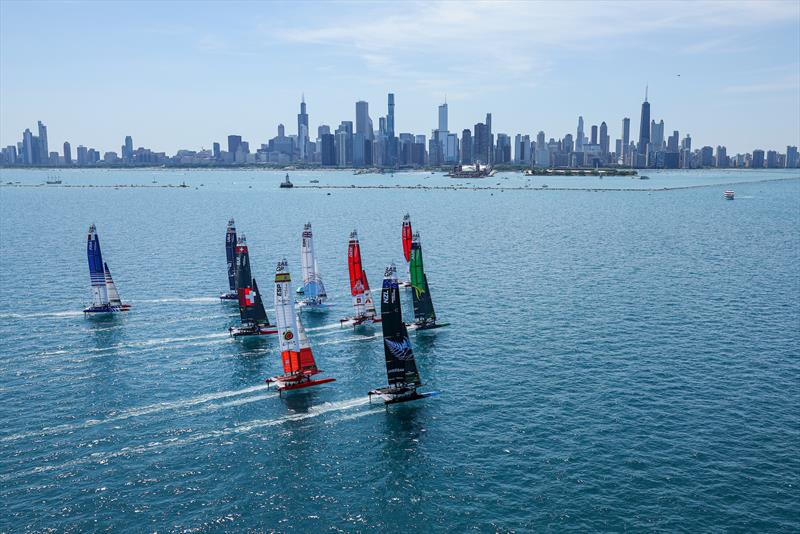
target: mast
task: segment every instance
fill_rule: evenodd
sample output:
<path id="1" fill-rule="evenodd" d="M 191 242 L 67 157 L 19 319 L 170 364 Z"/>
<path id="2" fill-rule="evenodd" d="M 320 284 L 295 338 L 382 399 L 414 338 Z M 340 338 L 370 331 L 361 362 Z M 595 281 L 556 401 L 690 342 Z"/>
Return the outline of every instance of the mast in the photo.
<path id="1" fill-rule="evenodd" d="M 305 223 L 303 231 L 301 245 L 301 266 L 304 288 L 304 294 L 307 300 L 320 303 L 327 298 L 326 293 L 318 267 L 315 256 L 313 241 L 313 235 L 310 223 Z"/>
<path id="2" fill-rule="evenodd" d="M 421 384 L 419 374 L 415 362 L 413 352 L 407 330 L 402 318 L 401 304 L 395 265 L 392 264 L 386 268 L 382 287 L 381 304 L 382 326 L 388 382 L 390 386 L 415 388 Z"/>
<path id="3" fill-rule="evenodd" d="M 112 277 L 109 269 L 107 263 L 104 262 L 104 271 L 105 283 L 107 288 L 109 303 L 110 306 L 115 307 L 122 307 L 122 303 L 117 289 Z"/>
<path id="4" fill-rule="evenodd" d="M 87 242 L 87 253 L 89 266 L 93 307 L 109 305 L 108 289 L 107 289 L 104 266 L 99 240 L 95 225 L 93 224 L 89 227 Z"/>
<path id="5" fill-rule="evenodd" d="M 412 288 L 412 297 L 415 321 L 435 321 L 436 317 L 433 305 L 426 275 L 424 271 L 421 242 L 419 232 L 414 232 L 412 240 L 409 268 Z"/>
<path id="6" fill-rule="evenodd" d="M 286 260 L 284 259 L 277 264 L 275 279 L 275 301 L 276 323 L 278 331 L 282 362 L 285 375 L 312 375 L 318 372 L 308 340 L 299 317 L 296 312 L 292 295 L 290 289 L 291 279 Z"/>
<path id="7" fill-rule="evenodd" d="M 410 216 L 407 212 L 403 218 L 402 225 L 402 235 L 403 251 L 406 263 L 410 261 L 412 237 L 412 231 L 410 219 Z"/>
<path id="8" fill-rule="evenodd" d="M 228 272 L 229 289 L 234 293 L 236 290 L 236 253 L 237 237 L 234 219 L 232 217 L 228 222 L 226 234 L 226 256 Z"/>

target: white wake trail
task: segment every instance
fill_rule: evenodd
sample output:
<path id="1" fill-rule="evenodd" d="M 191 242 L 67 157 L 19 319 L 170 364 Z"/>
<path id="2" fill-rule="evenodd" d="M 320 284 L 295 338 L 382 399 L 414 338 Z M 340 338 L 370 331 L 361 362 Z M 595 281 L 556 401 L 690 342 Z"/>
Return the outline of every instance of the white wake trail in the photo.
<path id="1" fill-rule="evenodd" d="M 351 399 L 329 403 L 310 408 L 307 412 L 289 414 L 273 419 L 261 419 L 252 421 L 220 430 L 196 434 L 183 439 L 175 438 L 152 442 L 144 445 L 125 447 L 116 452 L 100 453 L 95 453 L 89 456 L 66 462 L 58 465 L 42 466 L 22 471 L 0 475 L 0 481 L 4 482 L 13 479 L 34 474 L 67 468 L 92 462 L 106 463 L 113 458 L 135 454 L 142 454 L 165 449 L 174 446 L 183 446 L 209 439 L 219 438 L 247 433 L 256 430 L 317 417 L 328 413 L 348 410 L 369 404 L 369 397 L 359 397 Z M 362 414 L 382 413 L 384 410 L 367 410 Z M 332 425 L 337 419 L 330 421 Z"/>
<path id="2" fill-rule="evenodd" d="M 269 385 L 263 384 L 242 389 L 217 392 L 207 394 L 188 399 L 158 403 L 130 409 L 121 412 L 101 419 L 92 419 L 79 423 L 58 425 L 53 427 L 46 427 L 40 430 L 19 433 L 0 438 L 0 442 L 10 442 L 31 437 L 36 437 L 68 432 L 127 419 L 160 412 L 188 407 L 220 399 L 243 395 L 267 389 Z"/>

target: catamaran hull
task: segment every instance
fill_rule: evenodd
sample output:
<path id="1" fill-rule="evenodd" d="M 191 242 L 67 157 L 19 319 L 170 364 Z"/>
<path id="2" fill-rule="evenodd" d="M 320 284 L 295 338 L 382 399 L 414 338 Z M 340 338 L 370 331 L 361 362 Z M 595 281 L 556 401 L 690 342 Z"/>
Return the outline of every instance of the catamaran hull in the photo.
<path id="1" fill-rule="evenodd" d="M 298 380 L 293 377 L 274 377 L 266 379 L 266 384 L 275 383 L 279 392 L 293 390 L 301 389 L 335 381 L 335 378 L 329 378 L 313 379 L 307 378 Z"/>
<path id="2" fill-rule="evenodd" d="M 238 300 L 238 296 L 236 292 L 229 292 L 227 293 L 222 294 L 218 297 L 222 300 Z"/>
<path id="3" fill-rule="evenodd" d="M 352 318 L 345 318 L 340 320 L 341 327 L 350 326 L 356 327 L 363 326 L 370 326 L 376 323 L 380 323 L 382 319 L 378 317 L 374 318 L 370 318 L 362 317 L 356 318 L 350 317 Z"/>
<path id="4" fill-rule="evenodd" d="M 273 327 L 231 327 L 229 331 L 232 337 L 258 336 L 263 335 L 277 334 L 277 330 Z"/>
<path id="5" fill-rule="evenodd" d="M 421 331 L 435 329 L 444 327 L 449 325 L 451 323 L 435 323 L 431 324 L 411 323 L 406 324 L 408 330 L 414 330 Z"/>
<path id="6" fill-rule="evenodd" d="M 325 312 L 329 310 L 333 305 L 323 302 L 313 302 L 302 300 L 297 303 L 297 309 L 301 310 L 317 312 Z"/>
<path id="7" fill-rule="evenodd" d="M 85 314 L 106 314 L 126 312 L 130 310 L 131 305 L 127 304 L 123 304 L 120 306 L 112 306 L 108 305 L 100 306 L 94 306 L 84 309 L 83 312 Z"/>
<path id="8" fill-rule="evenodd" d="M 374 396 L 377 396 L 384 400 L 384 404 L 393 404 L 411 401 L 433 396 L 438 395 L 438 392 L 432 392 L 420 393 L 415 390 L 417 389 L 401 390 L 395 390 L 388 388 L 379 388 L 368 392 L 370 399 Z"/>

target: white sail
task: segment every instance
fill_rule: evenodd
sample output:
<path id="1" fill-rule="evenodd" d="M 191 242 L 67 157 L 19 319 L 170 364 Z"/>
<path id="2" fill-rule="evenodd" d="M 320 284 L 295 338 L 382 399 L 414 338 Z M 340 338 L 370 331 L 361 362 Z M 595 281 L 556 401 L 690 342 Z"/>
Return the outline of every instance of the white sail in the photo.
<path id="1" fill-rule="evenodd" d="M 294 352 L 299 352 L 297 329 L 297 317 L 295 309 L 294 302 L 290 289 L 290 284 L 291 280 L 286 261 L 284 258 L 277 266 L 275 280 L 275 296 L 274 300 L 276 319 L 276 324 L 278 332 L 281 353 Z"/>
<path id="2" fill-rule="evenodd" d="M 313 235 L 310 223 L 305 223 L 303 231 L 301 245 L 301 271 L 303 279 L 304 296 L 306 301 L 319 304 L 327 298 L 315 257 L 313 239 Z"/>
<path id="3" fill-rule="evenodd" d="M 114 306 L 123 306 L 118 291 L 114 282 L 107 264 L 104 264 L 105 282 L 107 290 L 108 300 L 108 304 L 113 307 Z"/>
<path id="4" fill-rule="evenodd" d="M 366 289 L 363 294 L 364 300 L 364 306 L 365 310 L 363 313 L 368 317 L 373 319 L 376 315 L 376 310 L 372 296 L 371 289 Z"/>

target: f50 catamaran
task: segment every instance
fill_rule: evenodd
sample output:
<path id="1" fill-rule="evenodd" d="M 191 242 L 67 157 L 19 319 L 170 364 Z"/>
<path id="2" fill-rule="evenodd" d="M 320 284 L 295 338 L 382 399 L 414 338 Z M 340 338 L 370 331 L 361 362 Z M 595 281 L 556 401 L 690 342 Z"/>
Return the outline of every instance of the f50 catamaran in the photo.
<path id="1" fill-rule="evenodd" d="M 401 304 L 395 265 L 391 264 L 385 271 L 381 295 L 381 309 L 385 359 L 388 379 L 388 386 L 371 390 L 368 394 L 370 398 L 374 395 L 381 397 L 388 404 L 410 401 L 432 395 L 433 393 L 418 393 L 416 389 L 422 385 L 415 361 L 413 351 L 407 330 L 402 318 Z"/>
<path id="2" fill-rule="evenodd" d="M 409 267 L 412 291 L 412 297 L 414 316 L 414 320 L 409 327 L 419 330 L 438 328 L 448 324 L 437 324 L 435 311 L 432 302 L 430 290 L 424 269 L 421 243 L 419 232 L 415 232 L 412 238 Z"/>
<path id="3" fill-rule="evenodd" d="M 348 266 L 349 270 L 351 294 L 353 298 L 353 304 L 355 311 L 355 316 L 350 318 L 346 318 L 339 321 L 343 324 L 352 324 L 356 326 L 380 322 L 381 318 L 376 317 L 376 311 L 369 286 L 366 274 L 362 267 L 360 247 L 357 231 L 353 230 L 351 233 L 348 248 Z"/>
<path id="4" fill-rule="evenodd" d="M 252 278 L 246 237 L 244 235 L 238 238 L 235 250 L 236 256 L 236 283 L 241 321 L 241 327 L 230 327 L 229 331 L 233 337 L 273 334 L 277 333 L 277 329 L 269 323 L 260 293 L 255 279 Z"/>
<path id="5" fill-rule="evenodd" d="M 87 252 L 91 282 L 92 304 L 82 311 L 86 314 L 95 314 L 125 312 L 129 311 L 131 305 L 122 303 L 117 289 L 107 264 L 103 260 L 98 236 L 95 225 L 93 224 L 89 227 L 87 243 Z"/>
<path id="6" fill-rule="evenodd" d="M 238 296 L 236 288 L 236 254 L 235 250 L 237 242 L 237 237 L 234 219 L 232 217 L 228 222 L 226 234 L 226 256 L 229 287 L 229 291 L 220 295 L 220 299 L 227 300 L 236 300 Z"/>
<path id="7" fill-rule="evenodd" d="M 334 378 L 311 379 L 321 372 L 316 365 L 311 348 L 300 318 L 295 309 L 293 296 L 290 290 L 291 279 L 285 259 L 277 264 L 275 279 L 275 299 L 276 321 L 279 338 L 284 375 L 267 379 L 266 383 L 275 383 L 279 391 L 298 389 L 334 381 Z"/>
<path id="8" fill-rule="evenodd" d="M 305 296 L 300 300 L 299 304 L 301 308 L 322 310 L 327 309 L 326 301 L 327 297 L 325 289 L 319 270 L 315 256 L 312 231 L 310 223 L 306 223 L 303 230 L 301 245 L 301 264 L 303 280 L 303 289 L 302 294 Z"/>

